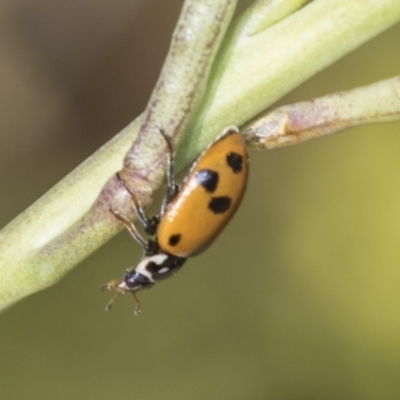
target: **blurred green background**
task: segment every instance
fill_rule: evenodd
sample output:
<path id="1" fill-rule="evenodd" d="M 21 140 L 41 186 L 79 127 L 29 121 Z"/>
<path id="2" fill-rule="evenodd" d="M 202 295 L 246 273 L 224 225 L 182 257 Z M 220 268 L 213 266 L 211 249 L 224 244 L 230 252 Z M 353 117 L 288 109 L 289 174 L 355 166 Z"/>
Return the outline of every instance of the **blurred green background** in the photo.
<path id="1" fill-rule="evenodd" d="M 251 174 L 248 192 L 240 211 L 220 239 L 204 255 L 191 259 L 176 277 L 140 295 L 143 313 L 138 319 L 133 316 L 133 301 L 125 295 L 107 315 L 103 310 L 111 294 L 98 292 L 99 285 L 120 275 L 140 258 L 142 252 L 125 231 L 97 252 L 55 286 L 20 302 L 0 315 L 0 398 L 9 400 L 30 399 L 203 399 L 400 399 L 400 178 L 400 123 L 365 126 L 303 145 L 251 154 Z M 158 75 L 182 1 L 131 0 L 97 1 L 2 0 L 0 4 L 0 144 L 0 223 L 5 225 L 142 111 Z M 284 104 L 366 84 L 399 74 L 400 56 L 400 26 L 396 26 L 318 75 L 279 102 Z"/>

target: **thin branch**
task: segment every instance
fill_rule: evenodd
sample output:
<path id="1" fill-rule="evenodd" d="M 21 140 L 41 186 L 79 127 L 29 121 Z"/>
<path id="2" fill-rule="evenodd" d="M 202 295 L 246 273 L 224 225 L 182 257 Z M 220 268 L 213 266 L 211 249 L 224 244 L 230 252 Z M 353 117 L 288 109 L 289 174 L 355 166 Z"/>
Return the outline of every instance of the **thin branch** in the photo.
<path id="1" fill-rule="evenodd" d="M 326 135 L 336 133 L 351 127 L 371 123 L 376 123 L 400 120 L 400 76 L 348 91 L 339 92 L 308 101 L 301 102 L 276 108 L 258 117 L 245 127 L 244 133 L 249 144 L 253 147 L 260 149 L 268 149 L 301 143 L 307 140 L 316 139 Z"/>
<path id="2" fill-rule="evenodd" d="M 135 191 L 138 197 L 146 201 L 149 193 L 153 193 L 161 184 L 165 175 L 166 153 L 166 142 L 159 133 L 160 128 L 176 142 L 180 139 L 189 119 L 203 94 L 212 62 L 218 49 L 231 18 L 236 4 L 236 0 L 186 0 L 173 36 L 169 52 L 154 90 L 145 111 L 138 138 L 129 150 L 124 161 L 124 167 L 120 174 L 123 178 Z"/>

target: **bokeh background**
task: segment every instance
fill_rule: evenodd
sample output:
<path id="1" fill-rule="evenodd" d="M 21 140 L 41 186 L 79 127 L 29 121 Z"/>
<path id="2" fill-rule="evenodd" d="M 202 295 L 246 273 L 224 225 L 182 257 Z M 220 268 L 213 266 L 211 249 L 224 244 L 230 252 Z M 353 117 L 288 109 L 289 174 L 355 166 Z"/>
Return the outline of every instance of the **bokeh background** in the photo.
<path id="1" fill-rule="evenodd" d="M 26 299 L 0 314 L 0 398 L 5 400 L 34 399 L 199 399 L 400 399 L 400 146 L 400 122 L 352 129 L 341 134 L 297 146 L 251 154 L 251 176 L 248 192 L 240 211 L 220 239 L 204 255 L 191 259 L 176 277 L 141 295 L 143 314 L 135 319 L 130 296 L 124 296 L 110 313 L 103 312 L 111 294 L 98 292 L 99 285 L 118 276 L 141 257 L 141 250 L 124 231 L 53 287 Z M 0 223 L 5 225 L 134 118 L 144 109 L 161 67 L 182 2 L 177 0 L 67 0 L 0 0 Z M 370 83 L 399 74 L 400 57 L 400 26 L 395 27 L 324 71 L 281 100 L 280 105 Z M 246 8 L 246 2 L 240 2 L 239 10 Z"/>

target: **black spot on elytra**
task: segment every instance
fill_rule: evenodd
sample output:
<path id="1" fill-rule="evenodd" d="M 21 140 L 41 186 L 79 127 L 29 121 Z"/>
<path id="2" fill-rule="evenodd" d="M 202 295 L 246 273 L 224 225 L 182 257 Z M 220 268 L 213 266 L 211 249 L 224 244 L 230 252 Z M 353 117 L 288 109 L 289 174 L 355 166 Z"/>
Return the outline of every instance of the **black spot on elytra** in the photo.
<path id="1" fill-rule="evenodd" d="M 199 184 L 200 185 L 205 188 L 206 192 L 213 193 L 216 189 L 218 185 L 219 178 L 219 174 L 215 171 L 208 169 L 200 169 L 196 174 L 196 179 Z"/>
<path id="2" fill-rule="evenodd" d="M 222 196 L 218 197 L 213 197 L 210 202 L 209 201 L 208 207 L 212 212 L 216 214 L 220 214 L 224 213 L 228 210 L 229 210 L 232 200 L 230 197 L 226 196 Z"/>
<path id="3" fill-rule="evenodd" d="M 240 154 L 233 152 L 231 152 L 226 155 L 226 161 L 228 165 L 232 170 L 234 173 L 238 173 L 242 171 L 243 165 L 243 158 Z"/>
<path id="4" fill-rule="evenodd" d="M 170 246 L 175 246 L 180 242 L 181 238 L 181 234 L 174 234 L 169 237 L 169 241 L 168 242 Z"/>

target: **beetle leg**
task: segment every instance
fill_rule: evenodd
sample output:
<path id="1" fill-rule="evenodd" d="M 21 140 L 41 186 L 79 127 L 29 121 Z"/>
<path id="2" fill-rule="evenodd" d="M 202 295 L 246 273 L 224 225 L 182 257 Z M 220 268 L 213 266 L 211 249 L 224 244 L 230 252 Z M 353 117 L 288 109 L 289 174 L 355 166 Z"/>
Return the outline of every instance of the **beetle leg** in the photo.
<path id="1" fill-rule="evenodd" d="M 117 211 L 113 210 L 110 206 L 109 208 L 110 212 L 114 215 L 114 217 L 121 221 L 125 226 L 135 240 L 144 248 L 146 252 L 150 250 L 150 247 L 148 242 L 144 240 L 133 223 Z"/>
<path id="2" fill-rule="evenodd" d="M 120 280 L 114 280 L 102 285 L 100 288 L 101 291 L 109 290 L 113 288 L 116 288 L 117 290 L 116 294 L 114 295 L 108 303 L 105 308 L 106 311 L 109 311 L 112 307 L 117 299 L 126 292 L 122 291 L 117 288 L 118 286 L 121 282 Z"/>
<path id="3" fill-rule="evenodd" d="M 158 130 L 163 137 L 166 142 L 168 150 L 167 169 L 166 173 L 167 179 L 167 188 L 165 200 L 164 200 L 161 214 L 163 214 L 165 208 L 175 197 L 178 193 L 180 188 L 178 184 L 175 183 L 174 176 L 173 166 L 174 162 L 174 150 L 170 139 L 165 133 L 163 129 L 158 125 Z"/>
<path id="4" fill-rule="evenodd" d="M 136 196 L 134 192 L 129 188 L 125 182 L 117 172 L 117 177 L 127 191 L 130 195 L 132 205 L 135 211 L 140 222 L 144 228 L 145 232 L 149 235 L 153 235 L 156 233 L 159 223 L 159 216 L 148 217 Z"/>
<path id="5" fill-rule="evenodd" d="M 134 315 L 137 316 L 141 314 L 141 305 L 139 300 L 135 292 L 131 292 L 133 298 L 135 302 L 135 304 Z"/>

